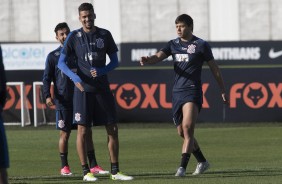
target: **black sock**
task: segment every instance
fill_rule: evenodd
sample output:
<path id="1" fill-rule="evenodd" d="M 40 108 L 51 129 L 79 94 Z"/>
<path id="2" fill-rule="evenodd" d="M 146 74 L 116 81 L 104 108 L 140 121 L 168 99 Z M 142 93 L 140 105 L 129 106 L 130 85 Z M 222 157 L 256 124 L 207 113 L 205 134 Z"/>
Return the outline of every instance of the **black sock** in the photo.
<path id="1" fill-rule="evenodd" d="M 95 155 L 94 150 L 90 150 L 92 151 L 88 151 L 87 154 L 90 166 L 90 168 L 92 168 L 98 165 Z"/>
<path id="2" fill-rule="evenodd" d="M 119 163 L 118 162 L 116 163 L 111 163 L 111 174 L 115 175 L 116 174 L 119 172 Z"/>
<path id="3" fill-rule="evenodd" d="M 184 167 L 182 168 L 186 169 L 190 158 L 190 155 L 192 154 L 188 153 L 182 153 L 182 155 L 180 167 Z"/>
<path id="4" fill-rule="evenodd" d="M 64 166 L 68 166 L 68 161 L 67 156 L 68 158 L 68 152 L 64 153 L 60 153 L 61 163 L 61 168 L 66 167 Z"/>
<path id="5" fill-rule="evenodd" d="M 206 159 L 200 149 L 201 148 L 197 149 L 197 150 L 193 152 L 193 154 L 199 163 L 200 162 L 206 162 Z"/>
<path id="6" fill-rule="evenodd" d="M 82 165 L 83 175 L 85 176 L 88 172 L 89 174 L 90 170 L 88 164 L 84 164 L 86 165 Z"/>

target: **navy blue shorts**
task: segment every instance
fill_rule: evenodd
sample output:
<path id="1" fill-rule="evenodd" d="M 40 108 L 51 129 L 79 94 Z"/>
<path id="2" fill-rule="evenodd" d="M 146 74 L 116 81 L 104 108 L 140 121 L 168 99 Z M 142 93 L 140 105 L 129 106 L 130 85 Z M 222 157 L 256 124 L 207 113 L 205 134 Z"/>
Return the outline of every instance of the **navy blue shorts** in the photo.
<path id="1" fill-rule="evenodd" d="M 71 110 L 56 110 L 56 129 L 61 130 L 66 132 L 70 132 L 73 129 L 77 129 L 77 125 L 73 123 L 73 111 Z"/>
<path id="2" fill-rule="evenodd" d="M 177 92 L 173 92 L 172 97 L 172 102 L 173 120 L 174 124 L 177 126 L 182 123 L 183 115 L 182 111 L 182 107 L 185 103 L 190 102 L 197 104 L 199 111 L 199 113 L 202 107 L 203 97 L 202 90 L 200 89 L 189 89 L 191 90 Z"/>
<path id="3" fill-rule="evenodd" d="M 112 124 L 116 124 L 117 122 L 117 116 L 114 96 L 113 95 L 111 91 L 104 91 L 100 93 L 94 92 L 82 92 L 78 90 L 74 90 L 74 121 L 76 124 L 88 126 L 95 126 Z"/>
<path id="4" fill-rule="evenodd" d="M 2 123 L 4 123 L 0 114 L 0 168 L 9 168 L 9 159 L 8 148 L 6 136 L 5 131 L 4 124 Z"/>

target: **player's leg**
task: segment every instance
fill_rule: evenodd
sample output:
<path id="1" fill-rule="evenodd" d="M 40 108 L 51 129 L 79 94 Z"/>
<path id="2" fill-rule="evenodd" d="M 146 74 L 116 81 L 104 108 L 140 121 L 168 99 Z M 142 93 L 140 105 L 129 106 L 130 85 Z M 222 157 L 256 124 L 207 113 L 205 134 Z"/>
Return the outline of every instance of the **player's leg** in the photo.
<path id="1" fill-rule="evenodd" d="M 68 141 L 70 134 L 70 132 L 66 132 L 61 130 L 60 132 L 59 145 L 59 149 L 61 161 L 61 175 L 72 175 L 68 162 Z"/>
<path id="2" fill-rule="evenodd" d="M 59 147 L 59 151 L 61 160 L 61 171 L 60 169 L 61 175 L 72 175 L 68 162 L 68 141 L 70 136 L 72 124 L 72 110 L 68 111 L 69 110 L 57 110 L 56 113 L 56 127 L 59 131 L 60 129 Z"/>
<path id="3" fill-rule="evenodd" d="M 195 170 L 192 175 L 196 175 L 201 174 L 207 170 L 208 168 L 209 170 L 210 165 L 209 163 L 204 156 L 199 146 L 199 145 L 195 138 L 194 141 L 194 149 L 193 154 L 195 157 L 197 161 L 198 162 Z"/>
<path id="4" fill-rule="evenodd" d="M 82 167 L 84 165 L 89 165 L 87 164 L 86 147 L 86 137 L 88 129 L 89 128 L 84 125 L 80 125 L 79 123 L 77 131 L 77 141 L 76 139 L 77 150 Z M 89 172 L 90 171 L 88 166 L 88 172 Z M 85 173 L 84 174 L 88 173 L 87 172 Z"/>
<path id="5" fill-rule="evenodd" d="M 5 168 L 0 168 L 0 183 L 3 184 L 8 184 L 8 178 L 7 169 Z"/>
<path id="6" fill-rule="evenodd" d="M 91 130 L 92 115 L 91 112 L 91 103 L 92 105 L 91 99 L 92 93 L 88 94 L 87 92 L 81 92 L 75 88 L 74 93 L 73 109 L 74 117 L 74 121 L 77 125 L 77 137 L 76 142 L 77 152 L 79 157 L 83 172 L 83 180 L 86 181 L 95 181 L 97 180 L 91 172 L 89 166 L 87 162 L 87 146 L 86 148 L 87 141 L 87 136 Z"/>
<path id="7" fill-rule="evenodd" d="M 195 123 L 197 119 L 198 115 L 198 107 L 195 103 L 191 102 L 187 102 L 189 103 L 185 103 L 182 107 L 182 122 L 177 128 L 178 132 L 181 137 L 183 137 L 182 154 L 180 166 L 175 176 L 185 176 L 186 169 L 192 152 L 193 152 L 194 148 L 194 133 Z"/>
<path id="8" fill-rule="evenodd" d="M 101 166 L 98 165 L 96 158 L 94 146 L 92 135 L 92 129 L 88 129 L 91 130 L 86 133 L 88 133 L 87 136 L 87 155 L 89 163 L 91 173 L 96 174 L 109 174 L 109 171 L 104 170 Z"/>
<path id="9" fill-rule="evenodd" d="M 8 178 L 7 169 L 9 166 L 9 161 L 8 148 L 7 141 L 6 137 L 5 130 L 2 119 L 1 114 L 0 115 L 0 183 L 7 184 L 8 182 Z"/>
<path id="10" fill-rule="evenodd" d="M 117 124 L 108 124 L 110 125 L 106 125 L 106 128 L 108 136 L 108 147 L 110 155 L 111 165 L 111 179 L 114 180 L 132 180 L 133 178 L 134 177 L 130 176 L 124 174 L 120 172 L 119 165 L 119 143 L 118 132 L 118 128 Z"/>
<path id="11" fill-rule="evenodd" d="M 117 174 L 115 173 L 119 172 L 119 168 L 118 164 L 119 158 L 118 160 L 119 154 L 119 143 L 118 132 L 118 128 L 117 124 L 108 124 L 110 125 L 106 125 L 106 129 L 108 137 L 108 148 L 110 156 L 111 166 L 111 173 L 113 174 Z"/>
<path id="12" fill-rule="evenodd" d="M 99 123 L 104 123 L 105 125 L 108 137 L 108 147 L 110 156 L 111 166 L 111 176 L 110 176 L 112 180 L 131 180 L 134 178 L 133 177 L 122 174 L 119 169 L 119 139 L 118 135 L 117 116 L 116 112 L 115 101 L 113 95 L 111 91 L 109 91 L 101 94 L 97 94 L 96 97 L 96 105 L 98 105 L 94 108 L 99 112 Z"/>

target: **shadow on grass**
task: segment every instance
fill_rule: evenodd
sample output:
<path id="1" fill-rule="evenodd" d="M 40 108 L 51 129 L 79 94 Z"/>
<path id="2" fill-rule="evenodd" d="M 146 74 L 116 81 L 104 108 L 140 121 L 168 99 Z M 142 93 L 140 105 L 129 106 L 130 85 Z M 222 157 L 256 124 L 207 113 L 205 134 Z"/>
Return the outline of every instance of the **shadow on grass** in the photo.
<path id="1" fill-rule="evenodd" d="M 148 180 L 180 180 L 187 179 L 191 180 L 195 179 L 222 178 L 235 177 L 233 178 L 240 177 L 260 177 L 267 176 L 271 177 L 276 176 L 282 176 L 281 168 L 277 168 L 273 169 L 269 168 L 260 168 L 259 169 L 255 169 L 233 170 L 229 170 L 219 171 L 221 170 L 213 171 L 208 171 L 204 174 L 196 176 L 192 176 L 191 173 L 187 173 L 185 177 L 175 177 L 174 174 L 176 173 L 168 172 L 157 172 L 132 174 L 135 181 L 137 180 L 141 181 L 144 180 L 144 182 Z M 73 183 L 78 183 L 82 182 L 82 176 L 78 175 L 74 175 L 72 176 L 45 176 L 23 177 L 10 177 L 9 182 L 13 184 L 20 184 L 41 183 L 66 183 L 64 184 Z M 110 180 L 108 175 L 98 175 L 97 178 L 101 181 Z"/>
<path id="2" fill-rule="evenodd" d="M 211 177 L 240 177 L 257 176 L 282 176 L 282 169 L 276 168 L 261 168 L 257 169 L 250 169 L 238 170 L 216 171 L 208 172 L 200 176 Z"/>
<path id="3" fill-rule="evenodd" d="M 176 173 L 145 173 L 134 175 L 133 176 L 137 179 L 139 178 L 143 180 L 150 179 L 160 179 L 158 178 L 167 179 L 180 179 L 187 178 L 191 179 L 195 178 L 216 178 L 239 177 L 243 177 L 270 176 L 268 177 L 277 176 L 282 176 L 282 168 L 260 168 L 258 169 L 254 169 L 234 170 L 229 170 L 219 171 L 221 170 L 215 171 L 208 171 L 204 174 L 195 176 L 191 175 L 191 173 L 186 173 L 186 177 L 175 177 L 174 174 Z"/>

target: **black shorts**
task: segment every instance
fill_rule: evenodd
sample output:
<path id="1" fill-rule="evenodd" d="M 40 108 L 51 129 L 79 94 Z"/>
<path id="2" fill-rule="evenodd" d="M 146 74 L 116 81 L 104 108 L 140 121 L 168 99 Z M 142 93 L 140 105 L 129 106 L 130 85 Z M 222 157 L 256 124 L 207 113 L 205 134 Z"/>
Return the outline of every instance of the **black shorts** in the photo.
<path id="1" fill-rule="evenodd" d="M 186 103 L 188 102 L 192 102 L 196 104 L 199 107 L 199 113 L 202 107 L 203 97 L 202 90 L 200 89 L 189 89 L 191 90 L 177 92 L 173 92 L 172 97 L 172 102 L 173 120 L 174 124 L 177 126 L 182 123 L 183 114 L 182 110 L 182 106 Z"/>
<path id="2" fill-rule="evenodd" d="M 117 123 L 117 116 L 114 97 L 111 91 L 95 92 L 82 92 L 78 90 L 74 90 L 74 121 L 76 124 L 88 126 L 97 126 L 102 125 L 113 124 Z"/>
<path id="3" fill-rule="evenodd" d="M 66 132 L 70 132 L 73 129 L 77 129 L 77 125 L 73 123 L 73 111 L 71 110 L 56 110 L 56 129 L 61 130 Z"/>

